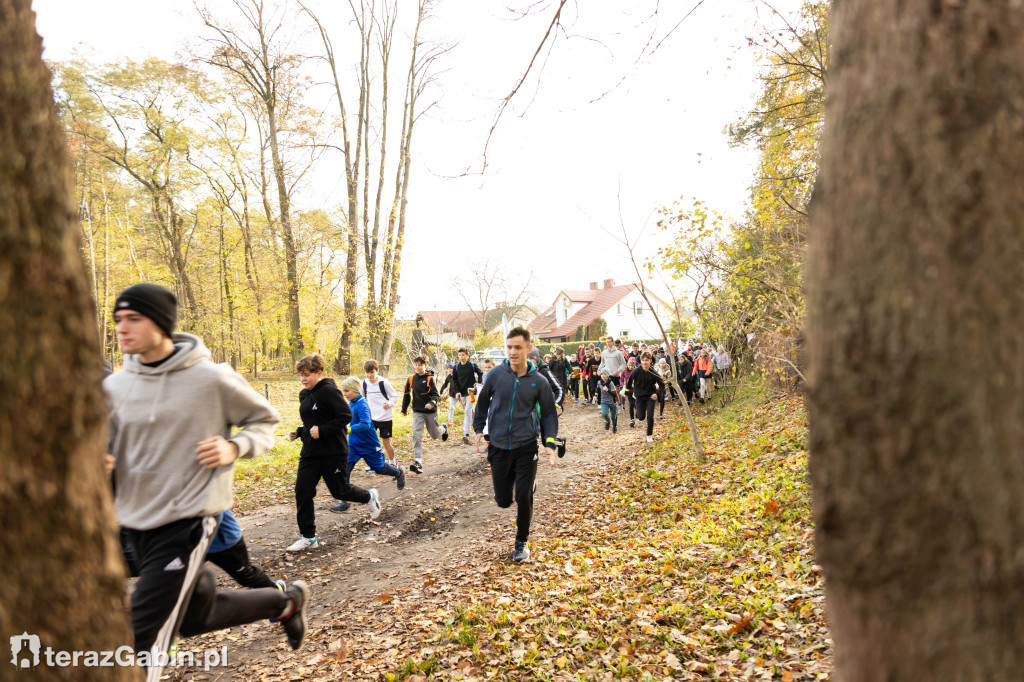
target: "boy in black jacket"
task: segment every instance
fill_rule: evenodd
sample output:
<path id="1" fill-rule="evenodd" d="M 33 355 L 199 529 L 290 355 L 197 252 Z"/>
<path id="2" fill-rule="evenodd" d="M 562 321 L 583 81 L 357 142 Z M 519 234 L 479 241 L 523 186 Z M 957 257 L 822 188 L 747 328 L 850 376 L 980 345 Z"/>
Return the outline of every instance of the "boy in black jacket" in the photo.
<path id="1" fill-rule="evenodd" d="M 637 419 L 642 420 L 647 419 L 646 442 L 653 442 L 653 428 L 655 407 L 665 390 L 665 383 L 652 367 L 652 354 L 646 350 L 641 357 L 641 366 L 630 375 L 625 390 L 635 396 Z"/>
<path id="2" fill-rule="evenodd" d="M 556 348 L 555 359 L 549 363 L 549 369 L 554 379 L 560 386 L 562 395 L 560 400 L 557 401 L 558 406 L 561 410 L 567 391 L 568 376 L 571 372 L 570 362 L 566 359 L 563 348 Z"/>
<path id="3" fill-rule="evenodd" d="M 319 542 L 316 532 L 314 505 L 317 485 L 322 478 L 334 498 L 342 501 L 330 510 L 338 513 L 349 508 L 349 501 L 366 504 L 372 518 L 377 518 L 381 509 L 376 489 L 367 490 L 349 484 L 347 472 L 348 449 L 347 430 L 352 417 L 351 411 L 332 378 L 322 378 L 325 365 L 322 355 L 315 354 L 302 357 L 295 366 L 304 389 L 299 394 L 300 404 L 299 413 L 303 426 L 287 434 L 290 440 L 301 439 L 302 445 L 295 485 L 296 509 L 300 536 L 286 551 L 295 552 L 317 547 Z"/>
<path id="4" fill-rule="evenodd" d="M 463 426 L 464 432 L 463 443 L 468 445 L 473 444 L 469 437 L 473 420 L 473 409 L 474 402 L 470 394 L 475 391 L 476 386 L 482 379 L 482 374 L 478 368 L 469 361 L 469 350 L 461 347 L 458 351 L 458 360 L 455 364 L 450 375 L 451 386 L 449 394 L 454 397 L 455 401 L 461 403 L 464 409 L 464 421 Z"/>
<path id="5" fill-rule="evenodd" d="M 407 380 L 403 397 L 402 414 L 406 415 L 411 404 L 413 411 L 413 424 L 412 429 L 414 452 L 414 462 L 409 469 L 418 474 L 423 473 L 422 456 L 423 431 L 425 427 L 432 439 L 448 440 L 447 424 L 439 426 L 437 418 L 437 404 L 439 393 L 433 376 L 426 371 L 426 361 L 421 355 L 414 359 L 415 373 Z"/>
<path id="6" fill-rule="evenodd" d="M 532 347 L 530 331 L 518 325 L 510 331 L 506 339 L 507 361 L 490 371 L 478 397 L 474 423 L 478 446 L 482 442 L 485 425 L 489 431 L 488 454 L 496 503 L 503 508 L 510 507 L 514 498 L 517 505 L 517 531 L 512 560 L 518 563 L 529 557 L 528 543 L 539 451 L 538 438 L 543 432 L 550 465 L 554 465 L 556 452 L 555 440 L 558 435 L 558 417 L 551 385 L 526 358 Z"/>

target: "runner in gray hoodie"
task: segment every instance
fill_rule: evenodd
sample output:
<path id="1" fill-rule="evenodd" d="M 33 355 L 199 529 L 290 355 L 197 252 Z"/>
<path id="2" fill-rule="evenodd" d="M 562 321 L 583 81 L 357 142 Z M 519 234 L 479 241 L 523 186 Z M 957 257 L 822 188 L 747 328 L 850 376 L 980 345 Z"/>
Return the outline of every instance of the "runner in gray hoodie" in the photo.
<path id="1" fill-rule="evenodd" d="M 602 352 L 600 365 L 598 369 L 598 373 L 607 372 L 610 377 L 612 382 L 617 386 L 621 387 L 620 376 L 622 371 L 626 369 L 626 358 L 624 353 L 621 348 L 621 340 L 616 344 L 612 336 L 609 335 L 606 339 L 606 349 Z"/>
<path id="2" fill-rule="evenodd" d="M 206 552 L 217 531 L 219 514 L 231 507 L 233 462 L 238 457 L 255 457 L 270 448 L 279 413 L 228 366 L 211 363 L 209 351 L 197 336 L 174 333 L 177 315 L 176 295 L 164 287 L 143 282 L 124 291 L 115 302 L 114 317 L 119 343 L 124 356 L 124 369 L 105 378 L 103 386 L 111 413 L 110 452 L 106 460 L 116 479 L 115 508 L 119 521 L 136 553 L 139 578 L 131 599 L 136 661 L 147 668 L 147 680 L 158 680 L 175 635 L 190 636 L 269 618 L 283 622 L 290 645 L 298 650 L 305 635 L 308 588 L 298 580 L 284 593 L 273 587 L 242 591 L 218 590 L 211 574 L 202 568 Z M 232 435 L 233 425 L 242 429 Z"/>

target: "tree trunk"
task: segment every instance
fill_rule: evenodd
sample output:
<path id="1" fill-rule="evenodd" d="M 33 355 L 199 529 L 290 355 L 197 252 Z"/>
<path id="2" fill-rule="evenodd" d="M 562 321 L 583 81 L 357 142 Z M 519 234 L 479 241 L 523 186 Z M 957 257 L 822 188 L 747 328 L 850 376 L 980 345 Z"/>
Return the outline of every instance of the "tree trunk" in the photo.
<path id="1" fill-rule="evenodd" d="M 342 376 L 350 373 L 352 335 L 357 309 L 356 289 L 358 272 L 358 194 L 360 178 L 360 158 L 362 153 L 364 136 L 368 134 L 368 119 L 365 113 L 368 109 L 369 87 L 368 67 L 371 26 L 367 21 L 365 3 L 360 2 L 360 14 L 356 15 L 356 7 L 352 5 L 353 15 L 361 34 L 360 63 L 360 95 L 358 104 L 357 129 L 354 145 L 349 143 L 347 127 L 344 123 L 345 113 L 334 63 L 333 52 L 329 52 L 342 114 L 348 197 L 348 217 L 347 254 L 343 291 L 343 303 L 344 309 L 338 353 L 335 362 L 335 371 Z M 356 151 L 352 159 L 352 147 Z M 363 177 L 364 186 L 368 179 Z"/>
<path id="2" fill-rule="evenodd" d="M 124 571 L 113 516 L 109 484 L 104 473 L 105 411 L 101 388 L 101 356 L 86 275 L 79 251 L 80 239 L 62 128 L 57 119 L 49 73 L 41 60 L 42 44 L 34 29 L 29 0 L 0 0 L 0 127 L 0 283 L 0 378 L 0 516 L 4 524 L 0 547 L 9 586 L 0 593 L 0 638 L 5 643 L 24 632 L 39 637 L 41 647 L 61 651 L 111 651 L 132 641 L 123 604 Z M 117 667 L 48 667 L 44 655 L 31 679 L 111 680 L 136 678 L 137 670 Z"/>
<path id="3" fill-rule="evenodd" d="M 267 102 L 267 110 L 269 129 L 268 133 L 271 149 L 273 170 L 277 186 L 280 212 L 280 220 L 285 250 L 286 278 L 287 282 L 291 356 L 293 361 L 297 361 L 304 348 L 301 332 L 301 326 L 299 302 L 299 289 L 296 246 L 294 240 L 290 216 L 289 196 L 284 175 L 284 167 L 279 150 L 277 124 L 273 103 Z"/>
<path id="4" fill-rule="evenodd" d="M 812 206 L 808 276 L 809 400 L 812 475 L 819 559 L 825 570 L 837 681 L 1017 680 L 1024 665 L 1024 432 L 1024 267 L 1024 189 L 1024 14 L 1011 3 L 901 2 L 894 0 L 847 0 L 836 5 L 830 101 L 819 183 Z"/>

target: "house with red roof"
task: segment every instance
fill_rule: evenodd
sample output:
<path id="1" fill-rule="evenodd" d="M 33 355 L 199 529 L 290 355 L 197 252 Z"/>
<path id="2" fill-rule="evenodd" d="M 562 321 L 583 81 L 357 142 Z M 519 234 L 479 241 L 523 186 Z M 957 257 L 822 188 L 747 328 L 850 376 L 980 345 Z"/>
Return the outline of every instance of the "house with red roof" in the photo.
<path id="1" fill-rule="evenodd" d="M 424 331 L 425 339 L 433 343 L 472 343 L 478 330 L 490 335 L 501 329 L 502 315 L 505 314 L 510 328 L 519 325 L 523 325 L 537 316 L 528 306 L 506 306 L 500 305 L 482 314 L 467 310 L 418 310 L 415 320 L 416 327 Z"/>
<path id="2" fill-rule="evenodd" d="M 587 290 L 560 290 L 552 305 L 533 321 L 529 327 L 539 339 L 554 342 L 564 342 L 572 340 L 579 328 L 583 328 L 583 338 L 589 339 L 590 325 L 599 318 L 603 318 L 607 324 L 607 332 L 617 338 L 632 339 L 651 339 L 660 337 L 661 333 L 655 318 L 656 313 L 667 327 L 672 322 L 673 307 L 651 292 L 649 288 L 645 291 L 652 304 L 647 303 L 640 292 L 640 285 L 636 283 L 616 285 L 614 279 L 605 279 L 603 283 L 591 282 Z"/>

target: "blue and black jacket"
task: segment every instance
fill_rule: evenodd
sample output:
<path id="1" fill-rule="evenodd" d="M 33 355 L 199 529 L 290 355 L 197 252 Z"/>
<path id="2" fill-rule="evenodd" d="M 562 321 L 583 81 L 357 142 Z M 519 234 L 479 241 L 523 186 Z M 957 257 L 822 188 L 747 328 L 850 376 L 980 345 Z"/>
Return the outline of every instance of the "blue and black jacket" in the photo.
<path id="1" fill-rule="evenodd" d="M 534 363 L 528 363 L 528 372 L 519 378 L 506 361 L 489 372 L 477 399 L 473 425 L 475 433 L 481 434 L 487 424 L 491 444 L 498 448 L 512 450 L 535 442 L 540 434 L 544 434 L 545 446 L 553 447 L 552 440 L 558 436 L 558 416 L 551 385 L 538 371 Z"/>
<path id="2" fill-rule="evenodd" d="M 371 412 L 368 401 L 360 394 L 348 403 L 352 413 L 348 436 L 349 462 L 356 462 L 363 457 L 371 457 L 377 451 L 382 449 L 374 426 L 371 419 Z"/>

